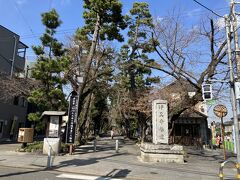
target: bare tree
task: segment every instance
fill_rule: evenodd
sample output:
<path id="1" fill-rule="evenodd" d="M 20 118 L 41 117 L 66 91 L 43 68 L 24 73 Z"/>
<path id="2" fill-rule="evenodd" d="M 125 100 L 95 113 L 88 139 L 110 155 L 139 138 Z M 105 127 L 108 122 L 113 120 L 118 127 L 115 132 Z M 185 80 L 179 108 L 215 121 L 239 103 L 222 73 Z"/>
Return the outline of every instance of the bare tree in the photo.
<path id="1" fill-rule="evenodd" d="M 219 75 L 218 68 L 220 64 L 225 64 L 224 59 L 226 52 L 226 40 L 223 40 L 220 35 L 220 31 L 214 23 L 212 19 L 210 19 L 210 26 L 204 26 L 196 28 L 186 29 L 181 23 L 178 17 L 173 17 L 156 22 L 152 32 L 151 31 L 152 42 L 155 52 L 159 59 L 153 64 L 148 64 L 148 67 L 158 70 L 163 74 L 175 79 L 176 81 L 184 80 L 194 87 L 195 96 L 190 97 L 187 90 L 181 91 L 181 99 L 176 103 L 170 107 L 169 120 L 172 124 L 172 127 L 169 133 L 171 133 L 174 126 L 174 122 L 180 115 L 185 110 L 192 107 L 202 100 L 202 96 L 201 87 L 204 82 Z M 205 55 L 206 51 L 210 56 Z M 203 42 L 202 38 L 205 38 Z"/>
<path id="2" fill-rule="evenodd" d="M 3 73 L 0 73 L 0 95 L 1 93 L 0 100 L 2 102 L 8 102 L 15 96 L 20 96 L 25 97 L 27 98 L 30 94 L 31 90 L 39 86 L 40 86 L 39 82 L 32 79 L 15 77 L 11 78 L 7 75 Z"/>

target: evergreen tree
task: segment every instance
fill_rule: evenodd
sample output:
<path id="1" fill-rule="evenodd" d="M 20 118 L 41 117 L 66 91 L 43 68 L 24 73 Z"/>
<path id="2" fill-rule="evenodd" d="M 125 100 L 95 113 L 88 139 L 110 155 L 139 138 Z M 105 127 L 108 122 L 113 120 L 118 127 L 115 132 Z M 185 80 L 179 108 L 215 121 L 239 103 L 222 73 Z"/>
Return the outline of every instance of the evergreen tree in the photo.
<path id="1" fill-rule="evenodd" d="M 39 120 L 42 112 L 48 110 L 66 110 L 67 105 L 63 91 L 63 86 L 66 82 L 62 77 L 62 73 L 64 69 L 68 64 L 68 58 L 64 57 L 65 51 L 62 44 L 54 37 L 56 30 L 62 23 L 57 13 L 54 9 L 49 12 L 43 13 L 41 16 L 43 25 L 46 27 L 45 32 L 40 38 L 42 44 L 38 46 L 32 46 L 33 50 L 37 56 L 37 61 L 33 69 L 32 76 L 36 80 L 40 81 L 41 87 L 32 91 L 30 97 L 28 98 L 29 102 L 33 104 L 36 108 L 37 112 L 28 114 L 28 119 L 31 121 L 35 121 L 39 122 L 37 128 L 40 128 L 42 124 Z"/>
<path id="2" fill-rule="evenodd" d="M 127 26 L 124 21 L 124 17 L 121 15 L 122 9 L 122 4 L 117 0 L 84 0 L 84 6 L 85 10 L 83 14 L 85 20 L 85 24 L 82 28 L 77 30 L 76 34 L 76 38 L 80 41 L 88 41 L 89 47 L 87 50 L 87 56 L 84 67 L 83 81 L 82 85 L 79 90 L 80 100 L 81 101 L 83 97 L 81 97 L 83 93 L 86 86 L 87 80 L 88 80 L 92 62 L 95 54 L 97 45 L 99 42 L 99 40 L 114 40 L 123 41 L 123 37 L 119 32 Z"/>
<path id="3" fill-rule="evenodd" d="M 89 96 L 91 96 L 89 89 L 93 88 L 95 84 L 89 81 L 94 73 L 95 75 L 98 69 L 92 69 L 92 64 L 96 54 L 97 45 L 99 44 L 100 40 L 104 41 L 105 40 L 110 40 L 108 41 L 114 40 L 123 41 L 123 38 L 119 31 L 123 29 L 127 26 L 126 25 L 124 19 L 122 15 L 122 4 L 117 0 L 84 0 L 84 6 L 85 12 L 84 10 L 83 16 L 85 20 L 85 25 L 80 29 L 76 33 L 76 39 L 79 41 L 85 41 L 88 46 L 87 51 L 87 56 L 84 63 L 83 82 L 78 89 L 79 99 L 79 108 L 78 112 L 81 114 L 84 106 L 84 110 L 83 120 L 87 117 L 86 113 L 86 109 L 90 108 L 85 105 L 84 104 L 84 99 Z M 82 135 L 81 131 L 84 127 L 79 121 L 78 123 L 79 127 L 78 140 L 80 140 Z M 86 101 L 87 104 L 91 105 L 90 103 Z M 89 100 L 92 98 L 86 98 Z"/>
<path id="4" fill-rule="evenodd" d="M 145 110 L 136 108 L 139 101 L 144 95 L 142 94 L 147 93 L 152 83 L 159 82 L 159 78 L 155 77 L 151 77 L 151 69 L 144 65 L 155 61 L 148 57 L 149 53 L 153 52 L 153 47 L 151 44 L 151 38 L 148 37 L 148 33 L 153 26 L 153 22 L 151 14 L 148 7 L 148 3 L 141 3 L 135 2 L 133 6 L 127 19 L 129 29 L 128 34 L 128 43 L 122 46 L 119 56 L 118 62 L 120 73 L 116 76 L 117 84 L 116 88 L 118 89 L 117 91 L 122 94 L 122 98 L 120 104 L 123 104 L 121 109 L 125 122 L 126 129 L 132 130 L 133 124 L 135 129 L 140 126 L 143 134 L 146 126 L 146 114 L 142 112 Z"/>
<path id="5" fill-rule="evenodd" d="M 153 27 L 152 17 L 148 7 L 148 3 L 137 3 L 139 2 L 133 4 L 133 8 L 130 10 L 130 14 L 127 19 L 128 24 L 129 28 L 128 35 L 128 44 L 122 46 L 120 54 L 119 61 L 121 72 L 123 85 L 127 88 L 133 97 L 137 90 L 144 90 L 141 88 L 145 88 L 153 82 L 158 82 L 158 78 L 154 78 L 150 77 L 151 73 L 151 69 L 143 65 L 145 64 L 154 61 L 147 56 L 154 50 L 150 42 L 151 40 L 147 35 L 148 31 Z"/>

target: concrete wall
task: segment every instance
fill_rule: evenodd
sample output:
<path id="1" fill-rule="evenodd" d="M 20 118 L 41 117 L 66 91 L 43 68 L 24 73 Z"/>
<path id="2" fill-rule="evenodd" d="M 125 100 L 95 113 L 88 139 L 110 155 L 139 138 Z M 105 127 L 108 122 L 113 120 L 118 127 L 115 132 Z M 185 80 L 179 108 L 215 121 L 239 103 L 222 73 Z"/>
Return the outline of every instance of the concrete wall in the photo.
<path id="1" fill-rule="evenodd" d="M 0 72 L 5 72 L 6 74 L 10 74 L 11 70 L 12 62 L 13 58 L 15 58 L 14 65 L 14 71 L 18 71 L 16 72 L 22 71 L 24 70 L 25 62 L 25 58 L 23 58 L 17 55 L 19 42 L 19 36 L 16 34 L 7 29 L 2 26 L 0 26 Z M 16 44 L 15 55 L 14 52 L 15 42 Z"/>
<path id="2" fill-rule="evenodd" d="M 10 75 L 11 73 L 12 63 L 13 65 L 13 72 L 20 72 L 24 71 L 25 61 L 25 51 L 27 47 L 22 43 L 19 40 L 20 36 L 0 25 L 0 72 Z M 14 97 L 9 97 L 9 98 L 6 102 L 0 101 L 0 140 L 2 139 L 6 139 L 10 138 L 10 134 L 14 136 L 13 138 L 16 139 L 19 127 L 24 127 L 25 121 L 26 123 L 27 113 L 27 103 L 23 103 L 23 99 L 19 97 L 19 103 L 16 105 L 14 105 Z M 18 51 L 20 48 L 23 52 L 23 56 L 21 58 L 18 54 Z M 13 122 L 14 122 L 14 127 L 13 131 L 11 131 Z M 14 60 L 14 65 L 13 62 L 13 58 Z"/>
<path id="3" fill-rule="evenodd" d="M 0 102 L 0 121 L 4 122 L 3 123 L 3 132 L 0 137 L 0 139 L 6 139 L 10 138 L 10 134 L 12 125 L 14 120 L 15 120 L 15 124 L 13 134 L 13 138 L 16 140 L 18 132 L 18 128 L 23 127 L 24 127 L 26 119 L 27 119 L 27 106 L 26 102 L 24 106 L 23 101 L 24 100 L 20 98 L 18 105 L 14 105 L 14 104 Z"/>

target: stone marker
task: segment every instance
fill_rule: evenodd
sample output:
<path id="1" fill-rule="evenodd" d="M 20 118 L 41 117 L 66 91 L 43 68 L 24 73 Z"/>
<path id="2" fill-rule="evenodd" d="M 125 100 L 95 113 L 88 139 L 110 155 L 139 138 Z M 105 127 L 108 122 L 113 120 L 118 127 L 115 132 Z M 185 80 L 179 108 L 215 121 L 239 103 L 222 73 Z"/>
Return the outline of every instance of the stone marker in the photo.
<path id="1" fill-rule="evenodd" d="M 159 162 L 168 163 L 172 162 L 179 163 L 184 163 L 184 151 L 183 146 L 177 145 L 169 145 L 168 142 L 168 110 L 167 101 L 165 100 L 154 100 L 152 103 L 152 126 L 153 142 L 151 143 L 142 143 L 140 147 L 141 153 L 141 159 L 146 162 Z"/>
<path id="2" fill-rule="evenodd" d="M 165 100 L 154 100 L 152 103 L 152 117 L 153 141 L 154 144 L 168 144 L 168 112 L 167 101 Z"/>

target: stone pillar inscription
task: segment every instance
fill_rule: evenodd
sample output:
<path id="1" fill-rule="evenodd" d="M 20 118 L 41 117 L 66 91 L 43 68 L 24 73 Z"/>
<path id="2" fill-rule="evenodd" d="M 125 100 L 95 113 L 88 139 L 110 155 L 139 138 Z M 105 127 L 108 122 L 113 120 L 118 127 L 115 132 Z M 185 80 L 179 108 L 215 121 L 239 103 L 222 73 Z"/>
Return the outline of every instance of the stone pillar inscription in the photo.
<path id="1" fill-rule="evenodd" d="M 168 144 L 168 112 L 167 101 L 165 100 L 154 100 L 152 103 L 152 121 L 153 143 L 156 144 Z"/>

